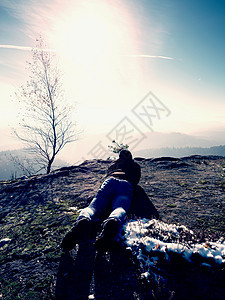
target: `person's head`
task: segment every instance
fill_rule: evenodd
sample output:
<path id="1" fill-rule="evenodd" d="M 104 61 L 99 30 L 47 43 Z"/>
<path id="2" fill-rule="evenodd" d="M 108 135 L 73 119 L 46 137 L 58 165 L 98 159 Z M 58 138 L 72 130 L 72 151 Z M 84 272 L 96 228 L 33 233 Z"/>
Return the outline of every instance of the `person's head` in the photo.
<path id="1" fill-rule="evenodd" d="M 119 159 L 124 160 L 132 160 L 132 156 L 131 152 L 125 149 L 124 149 L 120 151 L 119 154 Z"/>

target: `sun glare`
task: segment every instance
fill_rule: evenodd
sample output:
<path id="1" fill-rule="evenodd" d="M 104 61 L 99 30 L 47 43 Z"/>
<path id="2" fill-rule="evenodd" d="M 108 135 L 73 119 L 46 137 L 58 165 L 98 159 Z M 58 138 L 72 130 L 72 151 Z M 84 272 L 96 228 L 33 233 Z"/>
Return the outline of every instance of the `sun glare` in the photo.
<path id="1" fill-rule="evenodd" d="M 71 59 L 71 58 L 77 62 L 83 64 L 83 65 L 87 64 L 88 65 L 92 63 L 94 59 L 98 58 L 100 56 L 105 55 L 107 48 L 108 40 L 107 31 L 105 25 L 103 21 L 98 19 L 97 16 L 87 15 L 85 16 L 81 16 L 75 20 L 72 20 L 68 23 L 64 25 L 64 30 L 65 34 L 61 38 L 62 43 L 61 45 L 63 53 Z"/>
<path id="2" fill-rule="evenodd" d="M 96 63 L 96 60 L 108 57 L 117 56 L 119 53 L 123 55 L 126 47 L 130 47 L 131 30 L 127 13 L 123 9 L 107 4 L 107 2 L 99 1 L 86 1 L 83 5 L 78 8 L 74 8 L 68 12 L 66 19 L 60 20 L 57 25 L 57 33 L 56 40 L 57 48 L 64 53 L 65 56 L 80 64 L 84 67 L 89 67 Z"/>
<path id="3" fill-rule="evenodd" d="M 134 87 L 133 83 L 137 84 L 138 70 L 136 59 L 125 58 L 127 54 L 136 52 L 136 30 L 132 13 L 124 4 L 122 1 L 111 1 L 91 0 L 80 2 L 79 6 L 70 7 L 66 12 L 60 13 L 55 25 L 53 45 L 60 53 L 62 57 L 64 71 L 67 77 L 68 90 L 75 93 L 70 97 L 78 100 L 79 106 L 80 118 L 87 122 L 87 110 L 94 106 L 95 116 L 92 116 L 92 112 L 89 113 L 90 117 L 88 121 L 96 126 L 97 122 L 101 123 L 105 110 L 105 117 L 109 119 L 113 116 L 107 116 L 110 106 L 127 106 L 126 101 L 124 97 L 126 85 Z M 91 115 L 94 120 L 91 120 Z"/>

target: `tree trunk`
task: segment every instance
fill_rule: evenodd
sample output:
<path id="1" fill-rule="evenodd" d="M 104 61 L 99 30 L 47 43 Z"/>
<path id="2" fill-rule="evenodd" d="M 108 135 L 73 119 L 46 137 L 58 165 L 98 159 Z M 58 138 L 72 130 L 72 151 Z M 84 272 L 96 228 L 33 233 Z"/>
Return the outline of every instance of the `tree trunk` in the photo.
<path id="1" fill-rule="evenodd" d="M 54 160 L 54 158 L 52 158 L 52 159 L 48 161 L 47 172 L 48 175 L 50 173 L 52 164 Z"/>

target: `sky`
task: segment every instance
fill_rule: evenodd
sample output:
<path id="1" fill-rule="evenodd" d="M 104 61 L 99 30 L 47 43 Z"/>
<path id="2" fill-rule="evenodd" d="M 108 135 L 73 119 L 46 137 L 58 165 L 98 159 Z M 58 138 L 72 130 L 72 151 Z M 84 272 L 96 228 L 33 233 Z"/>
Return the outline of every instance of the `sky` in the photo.
<path id="1" fill-rule="evenodd" d="M 18 108 L 14 94 L 21 85 L 25 84 L 28 77 L 26 62 L 31 59 L 31 50 L 35 45 L 35 41 L 40 35 L 45 39 L 49 49 L 56 51 L 64 77 L 64 83 L 67 99 L 76 108 L 73 117 L 81 134 L 76 150 L 68 147 L 69 151 L 81 151 L 83 158 L 93 155 L 93 150 L 102 152 L 114 138 L 123 143 L 129 142 L 133 148 L 140 146 L 147 133 L 154 132 L 168 133 L 177 132 L 188 134 L 201 134 L 208 132 L 223 131 L 225 115 L 225 56 L 225 0 L 210 1 L 176 0 L 117 0 L 113 1 L 91 0 L 84 1 L 76 0 L 0 0 L 0 109 L 1 113 L 0 124 L 0 151 L 19 147 L 15 139 L 11 138 L 9 130 L 17 124 Z"/>

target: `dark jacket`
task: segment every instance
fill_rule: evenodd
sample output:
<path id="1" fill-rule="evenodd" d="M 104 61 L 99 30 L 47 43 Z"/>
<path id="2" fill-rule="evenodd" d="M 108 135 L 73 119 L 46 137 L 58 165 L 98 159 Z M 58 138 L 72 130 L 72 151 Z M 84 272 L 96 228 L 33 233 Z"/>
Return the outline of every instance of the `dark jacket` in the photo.
<path id="1" fill-rule="evenodd" d="M 141 175 L 141 169 L 139 164 L 132 159 L 126 160 L 120 159 L 120 158 L 108 168 L 108 171 L 107 176 L 113 176 L 119 178 L 124 179 L 130 182 L 131 184 L 136 185 L 137 185 L 140 179 Z"/>
<path id="2" fill-rule="evenodd" d="M 133 218 L 131 217 L 146 218 L 159 218 L 159 214 L 155 207 L 143 189 L 143 188 L 138 185 L 141 175 L 141 169 L 139 164 L 132 159 L 123 159 L 119 158 L 118 160 L 114 162 L 110 167 L 109 165 L 107 176 L 111 176 L 127 180 L 133 185 L 134 189 L 134 194 L 132 199 L 131 206 L 128 212 L 128 217 Z"/>

